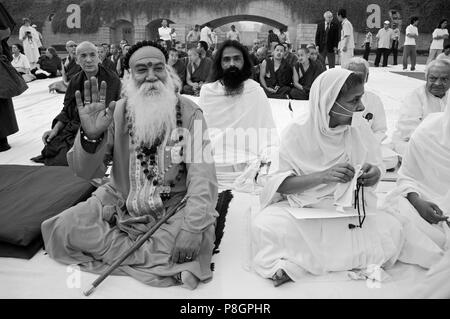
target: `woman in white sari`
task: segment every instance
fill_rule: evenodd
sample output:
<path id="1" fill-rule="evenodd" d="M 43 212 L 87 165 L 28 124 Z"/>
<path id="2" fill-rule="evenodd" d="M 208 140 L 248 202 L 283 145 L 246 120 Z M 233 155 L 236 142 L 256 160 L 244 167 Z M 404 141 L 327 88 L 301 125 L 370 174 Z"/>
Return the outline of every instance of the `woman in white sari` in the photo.
<path id="1" fill-rule="evenodd" d="M 419 263 L 422 267 L 429 268 L 439 261 L 450 246 L 450 229 L 448 225 L 448 216 L 450 216 L 450 107 L 443 112 L 429 114 L 412 135 L 400 169 L 396 188 L 387 195 L 383 208 L 392 213 L 403 221 L 406 238 L 405 248 L 402 254 L 402 261 L 414 263 Z"/>
<path id="2" fill-rule="evenodd" d="M 404 240 L 399 222 L 388 214 L 376 211 L 376 197 L 373 191 L 384 171 L 379 144 L 361 114 L 364 109 L 360 99 L 364 93 L 364 79 L 348 70 L 332 69 L 321 74 L 314 82 L 310 94 L 310 115 L 303 122 L 297 121 L 287 127 L 281 140 L 279 170 L 269 181 L 261 196 L 262 211 L 254 217 L 251 224 L 253 260 L 253 269 L 264 278 L 273 278 L 275 287 L 289 280 L 297 281 L 308 272 L 319 276 L 329 271 L 344 271 L 354 269 L 365 269 L 369 266 L 388 266 L 394 264 L 400 252 Z M 365 193 L 362 197 L 369 215 L 364 219 L 360 219 L 353 208 L 355 188 L 361 190 L 360 183 Z M 318 218 L 319 211 L 324 217 Z M 364 204 L 357 199 L 360 206 Z"/>

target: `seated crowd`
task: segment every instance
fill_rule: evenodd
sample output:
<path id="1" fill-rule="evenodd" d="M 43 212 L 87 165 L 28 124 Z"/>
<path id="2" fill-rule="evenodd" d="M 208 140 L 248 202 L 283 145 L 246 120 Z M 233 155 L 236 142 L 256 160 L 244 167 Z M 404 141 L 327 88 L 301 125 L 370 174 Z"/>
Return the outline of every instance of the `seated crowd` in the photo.
<path id="1" fill-rule="evenodd" d="M 52 129 L 43 134 L 44 150 L 33 160 L 50 165 L 69 165 L 76 174 L 86 179 L 105 176 L 106 159 L 112 159 L 111 178 L 87 200 L 44 222 L 41 227 L 46 249 L 50 257 L 66 264 L 80 264 L 83 269 L 94 272 L 102 271 L 133 244 L 134 240 L 154 226 L 167 209 L 179 209 L 177 213 L 119 267 L 116 273 L 129 275 L 149 285 L 160 286 L 180 285 L 192 289 L 212 278 L 210 266 L 214 244 L 214 229 L 218 214 L 215 209 L 221 178 L 232 178 L 228 186 L 252 193 L 256 182 L 261 186 L 261 211 L 251 219 L 252 267 L 260 276 L 273 280 L 275 286 L 298 280 L 307 273 L 318 275 L 328 272 L 367 268 L 372 265 L 388 268 L 398 261 L 429 268 L 440 260 L 448 247 L 450 232 L 447 222 L 450 206 L 448 158 L 450 127 L 450 113 L 447 96 L 450 85 L 450 62 L 444 58 L 429 63 L 424 88 L 413 92 L 406 101 L 398 122 L 395 149 L 404 155 L 396 188 L 386 199 L 386 208 L 378 208 L 375 190 L 389 165 L 385 160 L 382 142 L 386 136 L 386 115 L 380 97 L 365 87 L 369 77 L 368 61 L 355 57 L 340 68 L 327 70 L 314 45 L 299 49 L 295 55 L 284 44 L 274 43 L 272 54 L 256 43 L 250 52 L 238 41 L 228 40 L 213 52 L 201 41 L 182 58 L 175 48 L 168 51 L 166 43 L 145 41 L 120 48 L 125 54 L 121 56 L 117 46 L 96 46 L 89 42 L 67 43 L 69 57 L 55 70 L 63 75 L 63 81 L 54 88 L 65 92 L 64 107 L 52 122 Z M 268 98 L 309 100 L 309 115 L 289 124 L 279 139 Z M 235 136 L 229 137 L 230 130 L 254 131 L 258 143 L 234 143 Z M 264 181 L 257 178 L 266 163 L 276 163 Z M 25 75 L 32 73 L 16 51 L 17 66 Z M 44 68 L 55 56 L 48 50 L 39 67 Z M 198 105 L 182 94 L 199 96 Z M 310 217 L 319 210 L 327 217 Z"/>

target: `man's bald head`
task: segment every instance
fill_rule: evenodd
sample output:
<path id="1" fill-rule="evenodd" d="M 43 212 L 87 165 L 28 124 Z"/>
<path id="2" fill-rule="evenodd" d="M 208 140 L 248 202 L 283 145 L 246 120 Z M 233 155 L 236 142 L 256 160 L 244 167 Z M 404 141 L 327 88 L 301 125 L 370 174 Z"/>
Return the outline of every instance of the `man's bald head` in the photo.
<path id="1" fill-rule="evenodd" d="M 98 70 L 98 65 L 100 61 L 97 48 L 92 42 L 84 41 L 77 46 L 76 51 L 76 56 L 77 62 L 83 70 L 91 76 L 96 74 Z"/>
<path id="2" fill-rule="evenodd" d="M 66 42 L 66 49 L 70 56 L 71 55 L 72 57 L 76 55 L 76 48 L 77 46 L 75 42 L 71 40 L 70 40 Z"/>
<path id="3" fill-rule="evenodd" d="M 450 61 L 444 59 L 440 60 L 434 60 L 429 63 L 425 71 L 426 81 L 426 85 L 428 92 L 437 97 L 442 98 L 450 88 Z"/>
<path id="4" fill-rule="evenodd" d="M 360 57 L 355 57 L 351 59 L 348 62 L 342 66 L 343 68 L 354 72 L 360 74 L 362 74 L 366 82 L 368 81 L 369 71 L 370 64 L 364 59 Z"/>

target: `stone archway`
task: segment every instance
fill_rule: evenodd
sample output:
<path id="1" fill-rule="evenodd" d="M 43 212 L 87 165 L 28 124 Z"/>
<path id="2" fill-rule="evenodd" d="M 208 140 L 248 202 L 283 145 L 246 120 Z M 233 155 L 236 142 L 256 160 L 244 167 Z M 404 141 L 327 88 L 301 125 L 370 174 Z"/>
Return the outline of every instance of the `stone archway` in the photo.
<path id="1" fill-rule="evenodd" d="M 158 28 L 161 27 L 161 23 L 163 20 L 167 20 L 169 27 L 173 24 L 176 23 L 171 20 L 166 18 L 161 18 L 153 20 L 147 24 L 145 28 L 146 30 L 146 39 L 155 41 L 155 40 L 159 39 L 159 37 Z"/>
<path id="2" fill-rule="evenodd" d="M 128 43 L 134 43 L 134 27 L 133 25 L 130 21 L 122 19 L 114 22 L 111 26 L 111 37 L 110 35 L 111 40 L 110 43 L 118 43 L 122 40 L 124 39 L 128 41 Z"/>
<path id="3" fill-rule="evenodd" d="M 222 26 L 236 22 L 240 22 L 244 21 L 249 22 L 256 22 L 260 23 L 276 28 L 276 29 L 285 28 L 287 29 L 287 25 L 275 20 L 271 19 L 267 17 L 254 15 L 245 14 L 226 16 L 217 18 L 208 22 L 212 29 L 216 29 Z M 245 45 L 249 46 L 252 45 L 254 39 L 258 36 L 257 32 L 241 32 L 241 42 Z M 220 44 L 225 38 L 225 32 L 220 32 L 218 35 L 218 43 Z M 260 41 L 264 41 L 266 39 L 266 35 L 260 34 L 259 37 Z"/>

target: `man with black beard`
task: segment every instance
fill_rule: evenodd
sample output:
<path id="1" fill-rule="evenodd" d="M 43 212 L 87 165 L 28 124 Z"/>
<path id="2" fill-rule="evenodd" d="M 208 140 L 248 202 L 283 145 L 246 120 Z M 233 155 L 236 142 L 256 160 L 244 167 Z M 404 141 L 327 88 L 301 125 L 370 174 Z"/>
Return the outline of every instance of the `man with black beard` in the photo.
<path id="1" fill-rule="evenodd" d="M 219 180 L 223 172 L 235 173 L 238 178 L 238 173 L 246 170 L 249 164 L 268 158 L 268 149 L 278 143 L 278 139 L 270 105 L 265 93 L 259 84 L 251 79 L 251 70 L 252 66 L 247 49 L 236 40 L 227 40 L 221 45 L 214 58 L 210 82 L 203 85 L 200 94 L 199 104 L 203 111 L 207 123 L 214 152 L 214 159 Z M 258 141 L 247 140 L 251 133 Z M 235 137 L 244 143 L 235 143 Z"/>
<path id="2" fill-rule="evenodd" d="M 111 155 L 113 160 L 110 181 L 99 187 L 89 199 L 44 222 L 42 226 L 42 233 L 47 253 L 57 261 L 67 264 L 78 264 L 84 270 L 97 273 L 102 272 L 120 256 L 131 248 L 137 239 L 147 232 L 172 208 L 185 204 L 141 246 L 124 261 L 114 274 L 129 275 L 149 285 L 160 286 L 182 285 L 190 289 L 196 288 L 198 283 L 211 280 L 212 274 L 210 265 L 215 239 L 214 233 L 216 220 L 217 184 L 206 127 L 201 110 L 190 100 L 177 94 L 181 84 L 173 69 L 167 66 L 168 55 L 165 49 L 153 42 L 143 41 L 132 46 L 125 57 L 124 64 L 130 75 L 124 79 L 123 99 L 106 104 L 109 87 L 104 80 L 100 85 L 94 76 L 84 82 L 84 92 L 76 91 L 75 96 L 81 125 L 72 148 L 67 155 L 69 165 L 76 175 L 86 179 L 104 176 L 105 168 L 103 161 L 106 155 Z"/>

